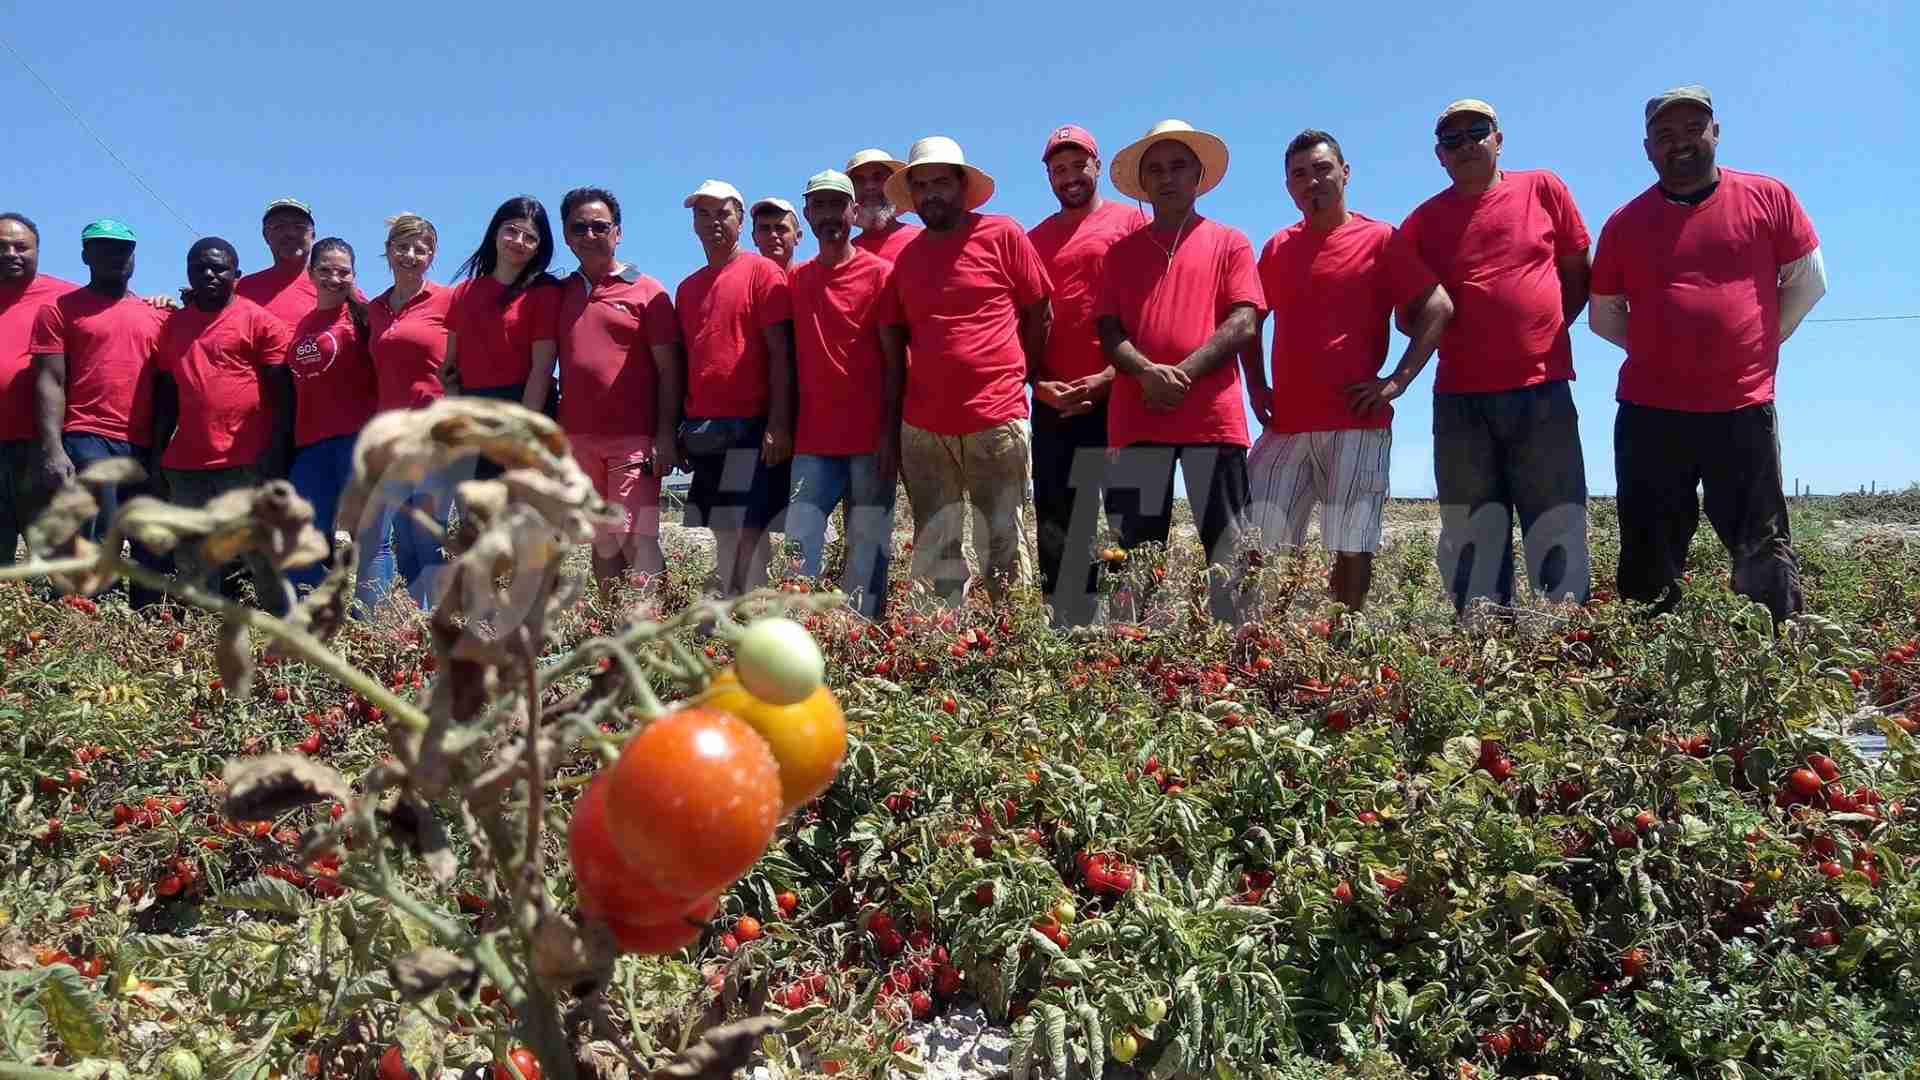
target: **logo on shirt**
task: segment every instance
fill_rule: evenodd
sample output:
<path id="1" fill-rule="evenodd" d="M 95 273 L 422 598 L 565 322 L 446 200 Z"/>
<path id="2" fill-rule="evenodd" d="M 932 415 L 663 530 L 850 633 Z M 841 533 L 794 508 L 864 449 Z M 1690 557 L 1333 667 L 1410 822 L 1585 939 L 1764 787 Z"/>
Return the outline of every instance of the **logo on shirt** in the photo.
<path id="1" fill-rule="evenodd" d="M 297 342 L 291 359 L 294 373 L 301 378 L 316 378 L 330 368 L 338 353 L 338 343 L 330 330 L 315 336 L 304 337 Z"/>

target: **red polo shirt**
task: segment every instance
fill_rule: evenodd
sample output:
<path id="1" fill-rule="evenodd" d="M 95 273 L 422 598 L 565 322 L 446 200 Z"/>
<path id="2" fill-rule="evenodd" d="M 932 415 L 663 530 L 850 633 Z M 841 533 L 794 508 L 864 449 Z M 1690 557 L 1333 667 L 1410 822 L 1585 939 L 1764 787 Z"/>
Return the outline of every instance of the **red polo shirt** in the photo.
<path id="1" fill-rule="evenodd" d="M 296 394 L 295 445 L 303 448 L 326 439 L 358 432 L 376 412 L 378 388 L 373 366 L 365 341 L 355 327 L 345 304 L 333 310 L 312 310 L 295 326 L 287 362 L 294 378 Z"/>
<path id="2" fill-rule="evenodd" d="M 264 406 L 262 370 L 285 364 L 290 335 L 288 326 L 258 305 L 237 296 L 218 312 L 206 312 L 192 306 L 171 313 L 162 331 L 156 353 L 155 370 L 172 377 L 178 389 L 179 413 L 177 428 L 160 461 L 163 468 L 206 470 L 254 465 L 265 449 L 273 426 Z"/>
<path id="3" fill-rule="evenodd" d="M 74 284 L 46 274 L 37 274 L 29 280 L 0 286 L 0 441 L 36 439 L 34 396 L 30 341 L 37 316 L 43 306 L 57 296 L 75 288 Z"/>
<path id="4" fill-rule="evenodd" d="M 879 445 L 886 412 L 883 393 L 885 362 L 879 339 L 880 327 L 898 324 L 897 300 L 891 287 L 893 268 L 884 258 L 855 248 L 849 259 L 830 267 L 815 258 L 796 272 L 792 284 L 799 407 L 795 435 L 795 453 L 835 456 L 874 453 Z"/>
<path id="5" fill-rule="evenodd" d="M 652 347 L 679 342 L 680 332 L 672 301 L 660 282 L 630 266 L 592 283 L 578 270 L 563 282 L 559 319 L 558 358 L 560 377 L 559 424 L 568 433 L 595 435 L 653 435 L 656 416 L 656 368 Z"/>
<path id="6" fill-rule="evenodd" d="M 234 287 L 235 294 L 264 308 L 292 328 L 315 306 L 317 293 L 304 262 L 282 268 L 278 264 L 242 277 Z"/>
<path id="7" fill-rule="evenodd" d="M 1052 322 L 1044 367 L 1045 378 L 1069 382 L 1102 372 L 1107 366 L 1095 325 L 1094 310 L 1103 262 L 1108 250 L 1118 240 L 1149 221 L 1137 207 L 1108 200 L 1092 213 L 1075 217 L 1061 210 L 1030 230 L 1027 235 L 1045 265 L 1052 284 Z"/>
<path id="8" fill-rule="evenodd" d="M 889 228 L 876 234 L 873 230 L 863 230 L 850 241 L 854 247 L 878 256 L 890 262 L 896 261 L 899 253 L 913 238 L 924 231 L 923 227 L 910 224 L 896 218 Z"/>
<path id="9" fill-rule="evenodd" d="M 786 276 L 778 265 L 758 254 L 742 252 L 719 269 L 705 265 L 680 282 L 673 303 L 688 356 L 686 415 L 701 418 L 742 418 L 767 416 L 770 397 L 769 358 L 764 329 L 792 318 L 792 300 Z"/>
<path id="10" fill-rule="evenodd" d="M 368 305 L 369 351 L 376 377 L 378 410 L 422 407 L 439 399 L 444 391 L 437 372 L 444 361 L 447 337 L 447 317 L 454 289 L 428 282 L 396 312 L 390 307 L 391 288 Z"/>
<path id="11" fill-rule="evenodd" d="M 63 354 L 66 366 L 66 405 L 62 431 L 92 434 L 145 447 L 151 440 L 153 359 L 167 314 L 129 293 L 116 301 L 84 286 L 64 293 L 42 308 L 33 328 L 32 352 L 37 355 Z"/>
<path id="12" fill-rule="evenodd" d="M 515 296 L 510 303 L 501 303 L 508 287 L 487 274 L 455 285 L 446 320 L 447 329 L 457 336 L 456 364 L 463 389 L 497 389 L 526 383 L 531 376 L 533 346 L 540 341 L 556 341 L 560 290 L 552 280 L 538 281 Z"/>

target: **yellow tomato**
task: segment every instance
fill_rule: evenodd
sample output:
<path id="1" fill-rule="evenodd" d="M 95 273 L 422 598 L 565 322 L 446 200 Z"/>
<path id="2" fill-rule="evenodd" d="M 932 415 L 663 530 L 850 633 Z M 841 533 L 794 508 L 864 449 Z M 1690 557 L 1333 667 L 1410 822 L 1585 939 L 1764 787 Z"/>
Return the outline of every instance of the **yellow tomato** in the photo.
<path id="1" fill-rule="evenodd" d="M 718 677 L 700 702 L 739 717 L 766 740 L 779 766 L 783 798 L 782 814 L 787 813 L 821 794 L 834 780 L 846 750 L 846 725 L 844 715 L 830 689 L 822 684 L 800 703 L 776 706 L 750 694 L 730 671 Z"/>

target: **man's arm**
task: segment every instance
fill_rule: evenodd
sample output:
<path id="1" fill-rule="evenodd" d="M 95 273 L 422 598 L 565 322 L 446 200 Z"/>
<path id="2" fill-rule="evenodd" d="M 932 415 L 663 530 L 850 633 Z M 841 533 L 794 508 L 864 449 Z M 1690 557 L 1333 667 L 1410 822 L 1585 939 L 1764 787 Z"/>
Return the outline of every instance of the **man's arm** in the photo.
<path id="1" fill-rule="evenodd" d="M 554 365 L 557 354 L 557 342 L 550 340 L 541 340 L 533 343 L 529 375 L 523 393 L 522 405 L 532 411 L 543 412 L 552 388 Z"/>
<path id="2" fill-rule="evenodd" d="M 1178 407 L 1193 382 L 1181 365 L 1158 364 L 1151 361 L 1130 341 L 1119 318 L 1109 315 L 1101 315 L 1096 324 L 1103 350 L 1114 368 L 1122 375 L 1136 379 L 1140 384 L 1146 404 L 1153 411 L 1166 412 Z"/>
<path id="3" fill-rule="evenodd" d="M 879 475 L 885 490 L 891 491 L 897 481 L 900 453 L 909 332 L 904 324 L 881 327 L 879 332 L 884 360 L 883 389 L 884 415 L 877 462 Z"/>
<path id="4" fill-rule="evenodd" d="M 1780 338 L 1782 343 L 1790 337 L 1827 290 L 1827 277 L 1821 250 L 1817 247 L 1805 256 L 1781 266 L 1779 273 L 1780 299 Z"/>
<path id="5" fill-rule="evenodd" d="M 762 458 L 768 465 L 777 465 L 792 457 L 796 395 L 793 344 L 793 324 L 791 320 L 782 320 L 767 327 L 762 331 L 769 353 L 769 411 L 766 431 L 763 439 Z"/>
<path id="6" fill-rule="evenodd" d="M 59 487 L 74 475 L 75 469 L 64 448 L 61 436 L 66 404 L 66 358 L 64 353 L 35 354 L 35 420 L 43 455 L 43 476 L 49 486 Z"/>
<path id="7" fill-rule="evenodd" d="M 1626 295 L 1594 295 L 1590 297 L 1589 328 L 1598 336 L 1623 349 L 1628 348 L 1629 307 Z"/>
<path id="8" fill-rule="evenodd" d="M 1045 354 L 1052 324 L 1051 298 L 1043 297 L 1039 301 L 1019 309 L 1019 333 L 1026 361 L 1026 378 L 1029 383 L 1037 382 L 1044 369 Z"/>
<path id="9" fill-rule="evenodd" d="M 1570 326 L 1586 306 L 1589 296 L 1591 265 L 1589 253 L 1583 250 L 1575 254 L 1560 257 L 1556 259 L 1556 271 L 1560 282 L 1564 321 Z"/>
<path id="10" fill-rule="evenodd" d="M 258 464 L 262 480 L 286 478 L 293 449 L 294 430 L 295 388 L 291 371 L 282 363 L 264 367 L 261 372 L 262 402 L 270 417 L 270 433 L 268 445 Z"/>
<path id="11" fill-rule="evenodd" d="M 149 474 L 159 476 L 159 462 L 176 431 L 179 412 L 179 404 L 177 384 L 169 374 L 155 373 L 152 394 L 152 433 L 149 441 L 150 451 Z"/>
<path id="12" fill-rule="evenodd" d="M 1220 368 L 1241 354 L 1242 350 L 1258 338 L 1257 312 L 1253 304 L 1241 303 L 1232 306 L 1227 316 L 1203 344 L 1192 352 L 1179 366 L 1191 380 L 1196 380 Z"/>
<path id="13" fill-rule="evenodd" d="M 461 391 L 459 374 L 456 360 L 458 340 L 456 332 L 448 330 L 447 339 L 445 353 L 438 373 L 445 395 L 459 395 Z"/>
<path id="14" fill-rule="evenodd" d="M 1267 380 L 1266 366 L 1264 361 L 1263 320 L 1256 317 L 1253 338 L 1238 352 L 1248 394 L 1255 418 L 1263 428 L 1271 423 L 1272 413 L 1273 391 Z"/>
<path id="15" fill-rule="evenodd" d="M 677 433 L 680 416 L 684 376 L 679 342 L 651 346 L 650 351 L 655 370 L 656 409 L 654 433 L 654 475 L 664 479 L 680 462 Z"/>
<path id="16" fill-rule="evenodd" d="M 1397 322 L 1405 328 L 1410 342 L 1392 375 L 1352 385 L 1347 388 L 1350 409 L 1356 414 L 1361 415 L 1380 409 L 1403 394 L 1417 378 L 1431 358 L 1454 311 L 1450 296 L 1437 282 L 1395 314 Z"/>

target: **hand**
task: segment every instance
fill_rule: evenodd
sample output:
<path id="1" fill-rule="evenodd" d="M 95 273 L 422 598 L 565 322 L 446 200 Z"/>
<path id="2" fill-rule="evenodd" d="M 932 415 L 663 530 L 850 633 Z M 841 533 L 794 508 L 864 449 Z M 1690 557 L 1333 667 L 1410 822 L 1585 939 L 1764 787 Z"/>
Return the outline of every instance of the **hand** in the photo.
<path id="1" fill-rule="evenodd" d="M 681 460 L 677 439 L 670 437 L 663 440 L 656 440 L 653 448 L 652 465 L 652 475 L 663 480 L 679 466 Z"/>
<path id="2" fill-rule="evenodd" d="M 1076 385 L 1077 390 L 1091 408 L 1103 404 L 1107 401 L 1116 373 L 1113 368 L 1109 367 L 1101 372 L 1081 379 Z"/>
<path id="3" fill-rule="evenodd" d="M 142 298 L 150 307 L 163 311 L 169 311 L 180 310 L 183 306 L 182 301 L 173 297 L 164 295 L 154 295 Z M 186 296 L 186 291 L 182 290 L 182 297 Z"/>
<path id="4" fill-rule="evenodd" d="M 1249 382 L 1248 387 L 1248 395 L 1254 416 L 1263 429 L 1271 424 L 1273 409 L 1273 391 L 1265 382 L 1255 383 Z"/>
<path id="5" fill-rule="evenodd" d="M 1386 408 L 1388 404 L 1405 392 L 1407 386 L 1396 377 L 1386 377 L 1353 384 L 1346 388 L 1349 407 L 1356 415 L 1363 416 Z"/>
<path id="6" fill-rule="evenodd" d="M 790 432 L 780 429 L 769 427 L 763 436 L 761 456 L 764 463 L 775 467 L 791 458 L 793 451 L 793 438 Z"/>
<path id="7" fill-rule="evenodd" d="M 1191 379 L 1184 371 L 1173 365 L 1151 364 L 1138 377 L 1148 409 L 1155 412 L 1171 412 L 1181 405 L 1191 385 Z"/>
<path id="8" fill-rule="evenodd" d="M 48 489 L 58 489 L 76 475 L 76 470 L 68 454 L 61 447 L 57 446 L 43 457 L 42 474 Z"/>
<path id="9" fill-rule="evenodd" d="M 1055 410 L 1064 416 L 1069 416 L 1086 411 L 1087 407 L 1083 404 L 1076 405 L 1074 398 L 1077 383 L 1054 380 L 1041 380 L 1035 384 L 1034 393 L 1035 399 Z"/>

